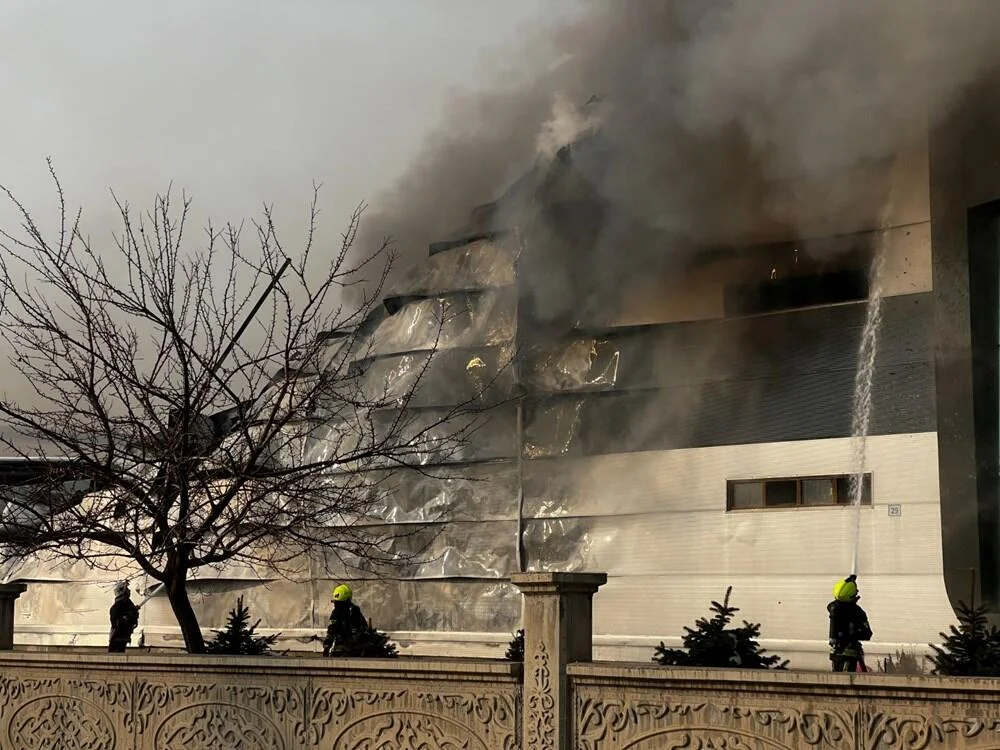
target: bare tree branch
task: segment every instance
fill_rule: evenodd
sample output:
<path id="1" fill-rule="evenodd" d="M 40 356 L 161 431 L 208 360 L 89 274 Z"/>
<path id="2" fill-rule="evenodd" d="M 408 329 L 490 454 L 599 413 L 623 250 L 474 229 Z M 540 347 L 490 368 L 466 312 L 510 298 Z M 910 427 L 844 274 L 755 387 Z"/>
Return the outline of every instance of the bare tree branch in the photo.
<path id="1" fill-rule="evenodd" d="M 271 206 L 248 225 L 207 226 L 199 241 L 188 242 L 189 198 L 173 204 L 169 190 L 142 214 L 114 195 L 121 226 L 109 246 L 97 246 L 81 231 L 81 214 L 68 211 L 62 188 L 50 164 L 60 211 L 59 229 L 50 240 L 8 188 L 0 189 L 20 215 L 20 231 L 0 230 L 0 336 L 9 347 L 11 364 L 33 391 L 31 400 L 0 398 L 1 445 L 18 455 L 50 456 L 43 478 L 23 487 L 6 504 L 1 542 L 5 561 L 40 552 L 117 570 L 127 563 L 163 583 L 190 652 L 205 647 L 185 586 L 192 572 L 204 567 L 238 565 L 282 573 L 313 556 L 376 574 L 413 561 L 427 545 L 428 529 L 388 523 L 383 517 L 386 478 L 394 470 L 429 471 L 428 465 L 455 461 L 481 424 L 482 412 L 504 398 L 495 381 L 479 381 L 470 361 L 474 392 L 458 404 L 416 404 L 448 321 L 442 305 L 438 336 L 428 350 L 409 354 L 407 377 L 380 377 L 369 335 L 393 257 L 390 241 L 362 253 L 354 249 L 365 206 L 357 207 L 328 261 L 316 247 L 319 187 L 315 185 L 304 246 L 291 255 L 278 235 Z M 362 285 L 362 304 L 346 306 L 343 291 Z M 238 341 L 232 337 L 248 319 L 252 322 Z"/>

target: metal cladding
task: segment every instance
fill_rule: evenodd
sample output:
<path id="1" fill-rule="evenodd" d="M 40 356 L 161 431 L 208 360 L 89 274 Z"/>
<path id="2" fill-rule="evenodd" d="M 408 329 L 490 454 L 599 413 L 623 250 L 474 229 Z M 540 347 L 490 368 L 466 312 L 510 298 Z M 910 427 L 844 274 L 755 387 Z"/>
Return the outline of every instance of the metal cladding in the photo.
<path id="1" fill-rule="evenodd" d="M 364 353 L 350 365 L 366 396 L 401 405 L 399 410 L 388 408 L 371 415 L 375 431 L 393 429 L 403 419 L 403 434 L 419 435 L 419 445 L 407 468 L 388 467 L 367 485 L 376 496 L 373 514 L 381 521 L 368 529 L 385 537 L 386 566 L 333 553 L 316 562 L 316 574 L 326 580 L 363 579 L 367 615 L 389 630 L 501 632 L 515 628 L 520 617 L 519 594 L 503 580 L 517 570 L 518 494 L 516 407 L 510 398 L 514 390 L 516 330 L 515 248 L 508 242 L 481 234 L 467 242 L 455 241 L 431 255 L 388 293 L 384 314 L 355 350 Z"/>
<path id="2" fill-rule="evenodd" d="M 627 285 L 593 280 L 603 269 L 583 227 L 607 225 L 614 210 L 589 193 L 565 155 L 545 174 L 522 180 L 514 193 L 480 211 L 463 231 L 432 247 L 428 258 L 392 290 L 384 319 L 372 330 L 365 359 L 356 364 L 367 387 L 399 398 L 413 391 L 408 405 L 414 425 L 433 424 L 457 404 L 475 404 L 473 411 L 440 426 L 440 446 L 432 436 L 415 469 L 387 469 L 378 512 L 397 531 L 413 524 L 421 530 L 394 542 L 403 556 L 423 549 L 419 561 L 373 582 L 388 626 L 399 630 L 512 631 L 519 621 L 519 597 L 503 579 L 516 571 L 606 570 L 612 578 L 602 595 L 612 605 L 661 585 L 707 597 L 701 573 L 729 565 L 702 543 L 709 525 L 720 525 L 717 513 L 682 514 L 685 503 L 685 449 L 850 436 L 850 402 L 864 305 L 807 308 L 773 316 L 703 315 L 704 319 L 633 325 L 614 322 L 635 319 Z M 878 356 L 873 435 L 934 431 L 932 338 L 933 306 L 924 294 L 886 298 L 883 340 Z M 598 633 L 648 635 L 662 627 L 662 609 L 607 606 L 594 624 Z M 546 299 L 546 279 L 556 263 L 573 265 L 560 300 Z M 630 229 L 620 237 L 663 243 L 666 239 Z M 678 259 L 678 268 L 713 262 L 705 255 Z M 738 548 L 745 523 L 734 520 L 729 524 Z M 450 429 L 464 433 L 461 443 L 444 448 Z"/>

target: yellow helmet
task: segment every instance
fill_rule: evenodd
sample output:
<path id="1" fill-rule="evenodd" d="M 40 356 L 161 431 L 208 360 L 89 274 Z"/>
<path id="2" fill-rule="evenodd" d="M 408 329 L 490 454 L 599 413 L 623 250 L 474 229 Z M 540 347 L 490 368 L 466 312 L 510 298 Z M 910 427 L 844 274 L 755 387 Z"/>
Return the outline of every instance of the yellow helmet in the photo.
<path id="1" fill-rule="evenodd" d="M 348 585 L 342 584 L 334 587 L 332 594 L 332 599 L 334 602 L 351 601 L 353 593 L 351 588 Z"/>
<path id="2" fill-rule="evenodd" d="M 855 600 L 858 596 L 858 587 L 856 581 L 856 576 L 852 575 L 838 582 L 833 589 L 833 596 L 837 601 L 848 602 Z"/>

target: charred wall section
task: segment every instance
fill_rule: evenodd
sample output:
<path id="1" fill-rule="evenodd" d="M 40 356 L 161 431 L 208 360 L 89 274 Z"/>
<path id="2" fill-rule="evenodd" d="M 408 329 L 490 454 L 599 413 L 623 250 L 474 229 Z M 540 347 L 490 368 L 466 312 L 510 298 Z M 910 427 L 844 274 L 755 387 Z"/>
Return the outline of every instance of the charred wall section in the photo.
<path id="1" fill-rule="evenodd" d="M 579 455 L 851 436 L 851 403 L 856 367 L 857 348 L 865 313 L 864 304 L 849 304 L 731 320 L 716 320 L 619 330 L 551 345 L 529 361 L 525 383 L 533 389 L 527 418 L 528 456 Z M 933 301 L 929 293 L 891 297 L 885 301 L 884 326 L 877 359 L 873 435 L 934 431 L 933 407 Z"/>

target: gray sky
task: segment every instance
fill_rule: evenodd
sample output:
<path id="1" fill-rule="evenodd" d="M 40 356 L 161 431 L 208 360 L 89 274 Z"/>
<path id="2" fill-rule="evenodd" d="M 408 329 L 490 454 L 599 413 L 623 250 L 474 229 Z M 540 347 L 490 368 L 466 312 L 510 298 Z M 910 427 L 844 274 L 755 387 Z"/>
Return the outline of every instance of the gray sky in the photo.
<path id="1" fill-rule="evenodd" d="M 87 226 L 97 234 L 109 204 L 108 187 L 140 206 L 171 181 L 194 196 L 200 214 L 210 211 L 215 219 L 241 217 L 256 210 L 262 200 L 273 201 L 280 211 L 304 212 L 312 180 L 324 182 L 325 223 L 339 224 L 356 202 L 373 199 L 406 169 L 429 131 L 440 122 L 450 96 L 486 85 L 497 70 L 518 63 L 518 40 L 575 12 L 580 0 L 173 0 L 167 4 L 132 0 L 35 0 L 0 4 L 0 95 L 5 115 L 0 121 L 0 179 L 31 205 L 52 201 L 43 158 L 52 155 L 72 203 L 83 204 L 91 219 Z"/>
<path id="2" fill-rule="evenodd" d="M 194 197 L 193 221 L 200 225 L 210 215 L 216 225 L 258 214 L 263 202 L 273 203 L 287 249 L 295 257 L 304 232 L 313 181 L 323 183 L 319 242 L 332 248 L 353 208 L 364 200 L 377 207 L 380 191 L 390 189 L 421 155 L 429 134 L 447 129 L 456 99 L 475 97 L 515 71 L 531 76 L 534 65 L 546 65 L 546 50 L 528 40 L 547 37 L 546 30 L 578 12 L 579 0 L 172 0 L 35 0 L 0 3 L 0 182 L 12 189 L 45 229 L 56 230 L 55 196 L 44 159 L 51 155 L 71 208 L 84 207 L 84 228 L 97 246 L 111 243 L 111 232 L 120 228 L 109 189 L 136 208 L 149 209 L 155 194 L 170 185 Z M 17 400 L 34 398 L 31 389 L 7 364 L 8 351 L 0 351 L 0 395 Z M 12 229 L 12 206 L 0 204 L 0 223 Z M 201 237 L 188 231 L 189 244 Z"/>

